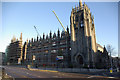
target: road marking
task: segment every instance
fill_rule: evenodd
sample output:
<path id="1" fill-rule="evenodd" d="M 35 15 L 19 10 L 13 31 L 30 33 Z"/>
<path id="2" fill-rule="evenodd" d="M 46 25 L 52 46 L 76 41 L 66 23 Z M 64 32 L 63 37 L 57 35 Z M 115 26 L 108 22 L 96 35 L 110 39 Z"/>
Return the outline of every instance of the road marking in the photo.
<path id="1" fill-rule="evenodd" d="M 107 77 L 110 78 L 116 78 L 114 77 Z"/>
<path id="2" fill-rule="evenodd" d="M 92 78 L 96 76 L 90 76 L 86 78 Z"/>
<path id="3" fill-rule="evenodd" d="M 99 76 L 90 76 L 86 78 L 91 78 L 95 77 L 99 78 L 103 77 L 102 78 L 104 77 L 105 78 L 114 78 L 116 77 L 111 77 Z"/>
<path id="4" fill-rule="evenodd" d="M 57 72 L 59 71 L 47 70 L 46 70 L 34 69 L 33 70 L 32 68 L 28 70 L 34 71 L 38 71 L 49 72 Z"/>
<path id="5" fill-rule="evenodd" d="M 36 77 L 42 77 L 40 76 L 34 75 L 31 73 L 26 72 L 26 74 Z"/>

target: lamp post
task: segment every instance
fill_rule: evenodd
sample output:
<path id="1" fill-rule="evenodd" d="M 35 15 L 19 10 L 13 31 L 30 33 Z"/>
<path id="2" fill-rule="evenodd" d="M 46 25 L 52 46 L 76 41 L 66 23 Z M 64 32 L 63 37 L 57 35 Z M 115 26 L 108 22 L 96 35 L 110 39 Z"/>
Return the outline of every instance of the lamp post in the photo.
<path id="1" fill-rule="evenodd" d="M 110 73 L 112 73 L 113 72 L 112 67 L 112 60 L 111 51 L 110 54 L 110 65 L 111 63 Z"/>
<path id="2" fill-rule="evenodd" d="M 112 67 L 112 60 L 111 51 L 110 54 L 110 61 L 111 65 L 110 72 L 111 74 L 113 72 Z"/>
<path id="3" fill-rule="evenodd" d="M 110 66 L 111 64 L 110 69 L 110 73 L 114 72 L 113 71 L 112 66 L 112 58 L 111 53 L 113 49 L 112 50 L 110 45 L 107 47 L 109 47 L 110 59 Z"/>

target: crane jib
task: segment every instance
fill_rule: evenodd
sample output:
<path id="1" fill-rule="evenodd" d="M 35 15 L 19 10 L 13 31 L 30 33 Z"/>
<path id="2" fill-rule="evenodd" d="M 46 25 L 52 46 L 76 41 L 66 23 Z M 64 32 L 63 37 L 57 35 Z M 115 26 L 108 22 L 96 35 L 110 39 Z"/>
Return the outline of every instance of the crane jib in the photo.
<path id="1" fill-rule="evenodd" d="M 65 32 L 67 32 L 65 28 L 62 24 L 58 17 L 54 11 L 52 11 L 55 15 L 59 22 L 63 28 Z"/>

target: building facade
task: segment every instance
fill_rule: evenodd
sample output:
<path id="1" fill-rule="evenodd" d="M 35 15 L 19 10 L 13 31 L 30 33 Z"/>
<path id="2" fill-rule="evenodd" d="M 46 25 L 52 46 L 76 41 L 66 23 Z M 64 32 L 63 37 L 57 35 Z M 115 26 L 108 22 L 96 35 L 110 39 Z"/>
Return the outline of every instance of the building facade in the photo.
<path id="1" fill-rule="evenodd" d="M 7 52 L 7 63 L 14 64 L 21 64 L 22 56 L 23 53 L 22 48 L 22 34 L 21 32 L 20 40 L 19 40 L 14 37 L 13 38 L 11 41 L 11 42 L 7 47 L 6 54 Z"/>
<path id="2" fill-rule="evenodd" d="M 57 35 L 55 32 L 52 36 L 52 34 L 50 31 L 49 35 L 50 36 L 46 35 L 46 38 L 44 34 L 43 33 L 43 38 L 41 38 L 41 37 L 33 40 L 33 37 L 32 40 L 28 42 L 27 48 L 27 52 L 26 61 L 28 64 L 32 64 L 32 66 L 34 62 L 34 66 L 36 64 L 40 66 L 44 65 L 45 66 L 54 66 L 52 67 L 56 66 L 67 67 L 68 65 L 69 60 L 70 62 L 69 58 L 70 60 L 69 56 L 70 58 L 70 50 L 69 52 L 70 46 L 70 39 L 69 30 L 67 27 L 67 33 L 64 32 L 64 30 L 61 34 L 59 30 L 57 31 Z M 60 60 L 57 60 L 57 56 L 58 57 L 61 56 L 64 58 Z"/>
<path id="3" fill-rule="evenodd" d="M 2 65 L 3 59 L 3 52 L 0 52 L 0 65 Z"/>
<path id="4" fill-rule="evenodd" d="M 90 11 L 90 10 L 86 4 L 82 4 L 81 0 L 78 7 L 72 8 L 70 19 L 70 31 L 69 33 L 69 28 L 67 28 L 67 32 L 65 34 L 64 30 L 60 35 L 60 33 L 59 29 L 56 35 L 54 32 L 53 36 L 51 32 L 50 31 L 49 36 L 47 34 L 46 37 L 45 37 L 44 33 L 42 39 L 41 37 L 33 40 L 33 38 L 28 42 L 27 43 L 26 63 L 31 64 L 36 64 L 42 66 L 58 66 L 62 65 L 62 67 L 96 67 L 97 63 L 99 63 L 99 62 L 98 58 L 97 58 L 100 53 L 98 50 L 103 50 L 102 46 L 101 46 L 96 43 L 96 39 L 94 22 L 94 18 Z M 62 60 L 58 60 L 57 57 L 59 56 L 63 56 L 63 58 Z M 104 52 L 101 53 L 104 55 Z M 107 54 L 106 57 L 108 56 Z M 103 62 L 104 64 L 104 59 Z"/>
<path id="5" fill-rule="evenodd" d="M 50 31 L 49 35 L 45 35 L 44 32 L 42 37 L 38 37 L 38 35 L 36 39 L 27 40 L 22 47 L 22 35 L 21 33 L 20 40 L 18 40 L 15 38 L 12 39 L 10 44 L 7 48 L 7 51 L 8 55 L 7 55 L 9 64 L 10 63 L 14 63 L 27 65 L 29 64 L 35 66 L 33 65 L 40 66 L 61 67 L 71 67 L 84 68 L 82 67 L 89 68 L 110 68 L 110 59 L 111 57 L 109 56 L 107 51 L 105 47 L 104 48 L 99 44 L 96 43 L 96 39 L 94 22 L 94 18 L 90 11 L 90 10 L 86 4 L 82 4 L 81 0 L 78 7 L 72 8 L 70 19 L 70 32 L 68 26 L 67 28 L 67 32 L 63 31 L 61 33 L 58 29 L 57 33 L 53 33 Z M 117 60 L 115 59 L 112 61 L 114 62 Z"/>
<path id="6" fill-rule="evenodd" d="M 5 65 L 6 63 L 6 56 L 5 52 L 0 52 L 0 65 Z"/>
<path id="7" fill-rule="evenodd" d="M 74 8 L 72 8 L 70 19 L 71 36 L 71 60 L 75 67 L 76 66 L 86 66 L 90 67 L 89 66 L 93 67 L 94 65 L 94 53 L 98 52 L 97 51 L 96 40 L 95 31 L 94 22 L 94 18 L 91 13 L 90 10 L 84 2 L 84 6 L 80 0 L 79 4 L 80 5 Z"/>

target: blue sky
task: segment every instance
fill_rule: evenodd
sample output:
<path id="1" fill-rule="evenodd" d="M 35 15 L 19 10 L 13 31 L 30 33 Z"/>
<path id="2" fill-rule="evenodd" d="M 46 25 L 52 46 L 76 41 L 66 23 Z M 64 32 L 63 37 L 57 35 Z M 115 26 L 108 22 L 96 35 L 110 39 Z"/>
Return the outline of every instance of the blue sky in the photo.
<path id="1" fill-rule="evenodd" d="M 55 16 L 52 11 L 53 9 L 65 27 L 70 27 L 70 16 L 72 8 L 72 6 L 74 7 L 78 5 L 78 2 L 3 2 L 2 5 L 2 35 L 0 34 L 2 37 L 2 44 L 1 51 L 5 51 L 6 46 L 9 45 L 10 42 L 13 36 L 13 35 L 18 38 L 20 37 L 20 34 L 22 31 L 23 35 L 23 41 L 28 40 L 26 39 L 36 38 L 37 34 L 33 26 L 35 25 L 37 27 L 39 34 L 40 32 L 41 37 L 43 33 L 47 34 L 51 31 L 50 30 L 53 32 L 57 32 L 58 27 L 59 28 L 61 32 L 63 29 L 57 20 Z M 94 16 L 94 20 L 96 33 L 96 37 L 97 43 L 101 44 L 102 46 L 104 45 L 111 44 L 115 49 L 114 48 L 114 53 L 117 53 L 118 51 L 118 3 L 116 2 L 86 2 L 91 11 Z"/>

